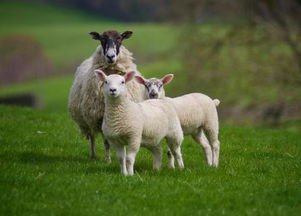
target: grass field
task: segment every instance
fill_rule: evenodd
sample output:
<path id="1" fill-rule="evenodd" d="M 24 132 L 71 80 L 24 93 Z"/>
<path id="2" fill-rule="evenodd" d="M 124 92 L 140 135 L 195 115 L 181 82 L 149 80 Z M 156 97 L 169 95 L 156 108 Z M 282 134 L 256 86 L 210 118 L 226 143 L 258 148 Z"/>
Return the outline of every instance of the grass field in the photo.
<path id="1" fill-rule="evenodd" d="M 168 25 L 124 23 L 116 22 L 105 20 L 101 17 L 91 16 L 78 10 L 65 9 L 47 5 L 34 3 L 16 3 L 13 1 L 0 2 L 0 36 L 15 35 L 32 35 L 42 46 L 46 55 L 54 65 L 60 68 L 72 64 L 77 63 L 91 55 L 99 43 L 91 38 L 88 33 L 92 31 L 97 31 L 102 32 L 109 29 L 116 29 L 120 31 L 131 30 L 134 32 L 133 37 L 123 43 L 138 57 L 138 61 L 142 61 L 146 58 L 155 58 L 165 54 L 174 44 L 176 37 L 176 30 Z M 153 45 L 160 43 L 160 46 Z"/>
<path id="2" fill-rule="evenodd" d="M 121 176 L 118 163 L 114 153 L 113 164 L 105 164 L 103 158 L 103 145 L 97 144 L 97 154 L 102 158 L 98 161 L 89 160 L 89 148 L 87 144 L 80 136 L 77 129 L 66 113 L 58 113 L 0 106 L 0 143 L 1 147 L 0 168 L 1 177 L 0 214 L 7 215 L 162 215 L 298 215 L 301 210 L 301 174 L 300 170 L 301 160 L 301 133 L 282 130 L 258 129 L 246 128 L 222 127 L 220 136 L 221 144 L 221 156 L 220 167 L 216 169 L 209 168 L 205 165 L 204 158 L 201 151 L 191 139 L 187 138 L 183 145 L 183 155 L 186 167 L 183 171 L 168 169 L 166 155 L 164 155 L 163 168 L 160 172 L 153 171 L 151 167 L 151 154 L 143 149 L 139 152 L 136 163 L 136 175 L 132 177 L 125 177 Z"/>
<path id="3" fill-rule="evenodd" d="M 301 143 L 300 122 L 274 129 L 228 126 L 221 122 L 220 138 L 221 144 L 221 159 L 219 169 L 206 167 L 202 151 L 190 138 L 186 138 L 183 144 L 183 156 L 186 168 L 182 171 L 167 169 L 167 158 L 164 154 L 162 171 L 152 171 L 151 154 L 142 148 L 138 155 L 135 167 L 136 175 L 132 177 L 125 177 L 120 174 L 119 166 L 114 152 L 112 164 L 105 164 L 103 147 L 99 138 L 97 145 L 97 153 L 100 159 L 95 161 L 89 159 L 89 145 L 80 135 L 78 129 L 67 113 L 67 98 L 74 75 L 65 75 L 41 80 L 37 79 L 29 82 L 8 86 L 0 87 L 0 95 L 5 95 L 22 92 L 34 92 L 42 99 L 43 107 L 39 110 L 12 107 L 0 105 L 0 215 L 140 215 L 272 215 L 300 215 L 301 209 Z M 40 42 L 46 55 L 57 69 L 76 64 L 91 54 L 97 43 L 86 34 L 93 30 L 101 31 L 106 29 L 133 30 L 134 36 L 125 43 L 141 63 L 138 67 L 146 77 L 179 71 L 181 66 L 171 51 L 175 47 L 177 28 L 162 24 L 137 24 L 119 23 L 72 10 L 36 4 L 24 3 L 15 4 L 10 1 L 1 1 L 0 6 L 0 36 L 28 34 Z M 234 92 L 224 90 L 222 85 L 217 91 L 221 91 L 223 96 L 240 101 L 251 101 L 258 96 L 248 97 L 248 92 L 254 94 L 249 83 L 240 82 L 238 74 L 224 81 Z M 173 84 L 167 85 L 167 93 L 171 94 L 184 89 L 185 74 L 178 73 Z M 264 91 L 267 97 L 272 98 L 277 94 L 270 91 L 269 87 L 256 88 L 255 92 Z M 203 26 L 209 39 L 213 33 L 210 26 Z M 245 87 L 240 89 L 234 89 L 239 84 Z M 226 98 L 220 98 L 224 104 Z M 230 66 L 224 68 L 230 71 Z"/>

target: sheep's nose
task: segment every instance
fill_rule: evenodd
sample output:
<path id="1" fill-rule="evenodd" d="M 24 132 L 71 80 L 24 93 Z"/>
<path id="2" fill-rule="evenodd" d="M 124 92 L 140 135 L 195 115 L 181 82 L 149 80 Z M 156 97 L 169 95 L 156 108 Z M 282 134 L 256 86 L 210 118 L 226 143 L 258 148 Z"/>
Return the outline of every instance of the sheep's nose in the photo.
<path id="1" fill-rule="evenodd" d="M 150 98 L 153 99 L 154 99 L 158 98 L 158 94 L 153 92 L 150 93 Z"/>
<path id="2" fill-rule="evenodd" d="M 118 90 L 116 88 L 110 88 L 110 92 L 114 93 Z"/>
<path id="3" fill-rule="evenodd" d="M 116 56 L 113 54 L 111 55 L 107 55 L 107 57 L 111 60 Z"/>

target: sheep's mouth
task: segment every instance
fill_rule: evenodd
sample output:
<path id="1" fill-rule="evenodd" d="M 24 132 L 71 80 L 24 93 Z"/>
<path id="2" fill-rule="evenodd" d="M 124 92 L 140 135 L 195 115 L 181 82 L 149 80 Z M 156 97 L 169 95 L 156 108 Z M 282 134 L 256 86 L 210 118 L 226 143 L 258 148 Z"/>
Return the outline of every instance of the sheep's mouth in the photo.
<path id="1" fill-rule="evenodd" d="M 110 95 L 112 97 L 117 97 L 118 96 L 115 92 L 111 92 Z"/>

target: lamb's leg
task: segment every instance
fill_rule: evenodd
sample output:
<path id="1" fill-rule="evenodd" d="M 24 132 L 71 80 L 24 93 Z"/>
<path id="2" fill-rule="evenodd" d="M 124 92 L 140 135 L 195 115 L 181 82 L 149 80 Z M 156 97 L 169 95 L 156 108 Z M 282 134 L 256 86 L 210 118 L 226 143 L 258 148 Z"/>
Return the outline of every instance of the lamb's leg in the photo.
<path id="1" fill-rule="evenodd" d="M 157 145 L 150 149 L 153 154 L 153 168 L 157 170 L 160 170 L 161 166 L 162 156 L 162 148 L 160 144 Z"/>
<path id="2" fill-rule="evenodd" d="M 96 155 L 95 144 L 95 138 L 92 134 L 90 137 L 89 135 L 90 150 L 90 158 L 93 159 L 97 159 Z"/>
<path id="3" fill-rule="evenodd" d="M 174 158 L 172 153 L 170 149 L 168 147 L 167 154 L 169 162 L 168 166 L 170 167 L 168 168 L 175 168 L 174 162 Z"/>
<path id="4" fill-rule="evenodd" d="M 207 138 L 206 137 L 204 133 L 203 134 L 202 129 L 198 129 L 200 130 L 194 135 L 193 136 L 194 140 L 202 147 L 207 161 L 207 164 L 210 166 L 212 166 L 212 150 Z"/>
<path id="5" fill-rule="evenodd" d="M 132 144 L 128 146 L 126 158 L 126 164 L 128 175 L 133 175 L 134 173 L 134 166 L 136 155 L 139 149 L 140 143 L 141 142 L 137 142 L 133 143 L 130 143 Z"/>
<path id="6" fill-rule="evenodd" d="M 121 145 L 113 145 L 116 150 L 118 159 L 119 159 L 119 161 L 121 169 L 121 173 L 126 176 L 128 175 L 126 164 L 126 154 L 125 147 Z"/>
<path id="7" fill-rule="evenodd" d="M 111 163 L 110 149 L 110 145 L 108 141 L 105 139 L 104 138 L 105 153 L 105 160 L 107 163 Z"/>
<path id="8" fill-rule="evenodd" d="M 212 144 L 213 148 L 213 165 L 214 167 L 218 167 L 219 161 L 220 144 L 219 140 L 214 140 Z"/>
<path id="9" fill-rule="evenodd" d="M 173 138 L 167 138 L 167 142 L 170 149 L 174 157 L 177 164 L 180 169 L 184 168 L 184 163 L 182 158 L 181 149 L 181 145 L 183 138 L 179 137 L 177 139 Z"/>
<path id="10" fill-rule="evenodd" d="M 182 169 L 184 168 L 184 163 L 182 158 L 181 149 L 182 148 L 178 147 L 177 148 L 172 150 L 173 152 L 173 154 L 176 160 L 176 162 L 179 168 Z"/>
<path id="11" fill-rule="evenodd" d="M 107 163 L 111 163 L 110 148 L 110 144 L 106 138 L 104 136 L 102 132 L 101 133 L 101 137 L 102 135 L 103 142 L 105 149 L 105 160 Z"/>
<path id="12" fill-rule="evenodd" d="M 212 148 L 212 166 L 217 167 L 219 162 L 219 161 L 220 143 L 218 139 L 218 129 L 213 127 L 210 128 L 206 127 L 208 128 L 204 129 L 205 132 L 207 137 L 208 137 L 209 142 Z"/>

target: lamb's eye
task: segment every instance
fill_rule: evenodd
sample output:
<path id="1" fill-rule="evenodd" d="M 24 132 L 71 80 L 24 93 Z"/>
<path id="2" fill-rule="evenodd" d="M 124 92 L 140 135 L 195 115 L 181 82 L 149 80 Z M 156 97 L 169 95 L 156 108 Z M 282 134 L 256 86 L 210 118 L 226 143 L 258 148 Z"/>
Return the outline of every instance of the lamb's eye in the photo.
<path id="1" fill-rule="evenodd" d="M 107 80 L 106 82 L 105 80 L 105 84 L 108 84 Z"/>
<path id="2" fill-rule="evenodd" d="M 125 84 L 125 81 L 122 81 L 121 84 Z"/>

